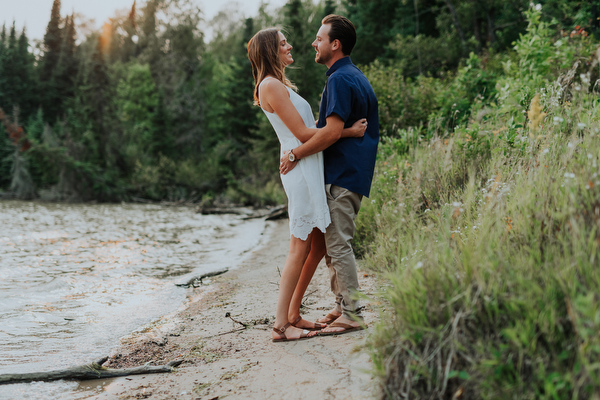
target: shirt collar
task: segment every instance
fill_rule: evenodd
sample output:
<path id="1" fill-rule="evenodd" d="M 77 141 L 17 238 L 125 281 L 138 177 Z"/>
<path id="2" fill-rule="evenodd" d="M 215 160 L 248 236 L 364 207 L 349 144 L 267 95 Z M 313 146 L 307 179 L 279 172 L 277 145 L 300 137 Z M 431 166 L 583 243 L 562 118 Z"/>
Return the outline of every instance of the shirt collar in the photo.
<path id="1" fill-rule="evenodd" d="M 350 56 L 345 56 L 337 61 L 327 70 L 326 75 L 328 77 L 334 72 L 341 67 L 345 65 L 351 65 L 352 63 Z"/>

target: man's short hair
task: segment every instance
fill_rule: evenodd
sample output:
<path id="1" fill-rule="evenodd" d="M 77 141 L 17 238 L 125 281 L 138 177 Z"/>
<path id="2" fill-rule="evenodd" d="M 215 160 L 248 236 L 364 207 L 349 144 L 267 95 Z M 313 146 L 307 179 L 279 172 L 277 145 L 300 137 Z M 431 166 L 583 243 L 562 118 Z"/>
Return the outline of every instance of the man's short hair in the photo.
<path id="1" fill-rule="evenodd" d="M 354 26 L 350 20 L 342 16 L 331 14 L 323 18 L 322 23 L 324 25 L 328 24 L 332 27 L 329 32 L 329 37 L 330 41 L 339 40 L 342 46 L 342 53 L 347 56 L 350 55 L 356 43 L 356 31 Z"/>

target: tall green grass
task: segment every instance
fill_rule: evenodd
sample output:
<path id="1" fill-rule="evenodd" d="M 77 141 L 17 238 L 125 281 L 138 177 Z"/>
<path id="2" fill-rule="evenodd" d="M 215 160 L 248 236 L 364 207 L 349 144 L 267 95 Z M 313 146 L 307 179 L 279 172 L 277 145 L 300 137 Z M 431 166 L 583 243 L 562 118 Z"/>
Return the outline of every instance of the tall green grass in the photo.
<path id="1" fill-rule="evenodd" d="M 378 273 L 383 281 L 381 321 L 372 332 L 369 345 L 383 398 L 448 399 L 577 399 L 600 398 L 600 140 L 600 101 L 595 81 L 598 77 L 598 57 L 593 40 L 586 37 L 557 36 L 557 30 L 540 22 L 539 11 L 528 11 L 529 29 L 516 45 L 514 54 L 504 61 L 504 73 L 497 81 L 495 102 L 474 106 L 469 120 L 448 132 L 438 131 L 430 138 L 418 137 L 418 131 L 402 130 L 399 135 L 382 139 L 373 192 L 357 219 L 359 246 L 364 253 L 366 267 Z M 530 106 L 536 94 L 542 109 Z"/>

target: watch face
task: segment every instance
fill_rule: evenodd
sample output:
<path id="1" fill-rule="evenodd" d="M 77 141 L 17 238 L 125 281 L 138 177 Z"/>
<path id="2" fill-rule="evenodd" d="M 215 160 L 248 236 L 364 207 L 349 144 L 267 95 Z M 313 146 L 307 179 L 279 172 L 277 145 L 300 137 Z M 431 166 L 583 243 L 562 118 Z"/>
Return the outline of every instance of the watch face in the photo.
<path id="1" fill-rule="evenodd" d="M 293 153 L 289 153 L 288 157 L 289 159 L 289 161 L 294 162 L 295 160 L 295 155 Z"/>

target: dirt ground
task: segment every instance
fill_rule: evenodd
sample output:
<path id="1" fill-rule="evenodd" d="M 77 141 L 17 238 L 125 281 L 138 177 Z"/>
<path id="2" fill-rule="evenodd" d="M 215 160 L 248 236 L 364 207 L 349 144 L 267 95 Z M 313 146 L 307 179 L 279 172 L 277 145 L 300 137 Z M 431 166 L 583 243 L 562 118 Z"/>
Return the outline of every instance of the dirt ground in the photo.
<path id="1" fill-rule="evenodd" d="M 183 363 L 174 372 L 123 377 L 110 380 L 82 382 L 81 389 L 96 388 L 90 399 L 315 399 L 369 399 L 377 397 L 376 381 L 370 375 L 371 363 L 368 355 L 362 348 L 370 329 L 337 336 L 320 337 L 296 342 L 272 343 L 270 331 L 274 320 L 280 268 L 284 265 L 289 243 L 288 220 L 274 221 L 259 248 L 242 264 L 223 275 L 204 280 L 199 287 L 189 289 L 188 301 L 175 313 L 164 317 L 150 326 L 123 339 L 121 345 L 104 365 L 113 369 L 142 365 L 149 362 L 153 365 L 161 365 L 175 359 L 184 359 Z M 313 321 L 326 314 L 332 305 L 333 297 L 329 289 L 327 269 L 322 261 L 308 290 L 303 309 L 303 318 Z M 372 292 L 375 282 L 372 277 L 360 271 L 359 276 L 363 292 L 368 295 Z M 371 304 L 363 302 L 365 322 L 370 326 L 374 324 L 377 314 Z"/>

